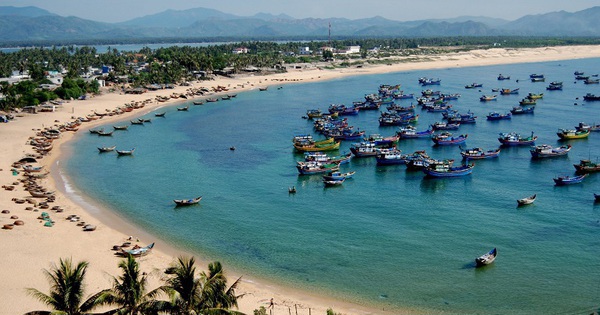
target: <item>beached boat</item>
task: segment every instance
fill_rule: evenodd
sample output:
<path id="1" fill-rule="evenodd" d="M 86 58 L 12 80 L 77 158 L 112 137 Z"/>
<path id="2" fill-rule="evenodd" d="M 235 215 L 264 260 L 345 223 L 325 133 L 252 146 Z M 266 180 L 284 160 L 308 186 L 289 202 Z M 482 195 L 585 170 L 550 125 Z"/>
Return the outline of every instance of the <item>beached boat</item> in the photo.
<path id="1" fill-rule="evenodd" d="M 503 145 L 510 146 L 514 146 L 527 145 L 529 146 L 534 144 L 538 137 L 533 135 L 533 131 L 530 137 L 522 137 L 520 134 L 513 132 L 510 133 L 500 133 L 500 137 L 498 138 L 499 142 Z"/>
<path id="2" fill-rule="evenodd" d="M 339 170 L 339 163 L 327 163 L 327 164 L 319 162 L 300 162 L 296 165 L 298 172 L 302 175 L 307 175 L 320 174 Z"/>
<path id="3" fill-rule="evenodd" d="M 457 137 L 453 137 L 451 133 L 446 132 L 442 132 L 442 133 L 434 135 L 431 138 L 433 142 L 437 145 L 454 145 L 461 144 L 465 142 L 468 136 L 467 134 L 461 135 Z"/>
<path id="4" fill-rule="evenodd" d="M 496 158 L 498 157 L 501 150 L 501 148 L 500 148 L 493 150 L 484 150 L 481 148 L 470 148 L 472 149 L 467 149 L 461 150 L 461 155 L 465 160 L 470 159 L 478 160 L 481 159 Z"/>
<path id="5" fill-rule="evenodd" d="M 497 99 L 497 95 L 484 95 L 480 97 L 480 101 L 485 102 L 489 101 L 493 101 Z"/>
<path id="6" fill-rule="evenodd" d="M 32 197 L 39 198 L 48 198 L 46 197 L 54 196 L 55 192 L 53 191 L 48 191 L 32 190 L 28 190 L 28 191 Z"/>
<path id="7" fill-rule="evenodd" d="M 27 165 L 23 165 L 22 168 L 25 172 L 30 173 L 40 172 L 43 170 L 44 166 L 35 166 L 28 164 Z"/>
<path id="8" fill-rule="evenodd" d="M 466 85 L 465 88 L 467 89 L 471 89 L 481 87 L 484 85 L 480 83 L 471 83 L 473 84 Z"/>
<path id="9" fill-rule="evenodd" d="M 505 114 L 501 114 L 497 112 L 490 112 L 486 117 L 488 118 L 486 119 L 491 121 L 502 120 L 509 120 L 512 118 L 512 114 L 510 112 Z"/>
<path id="10" fill-rule="evenodd" d="M 578 174 L 595 172 L 599 172 L 600 170 L 600 165 L 599 163 L 595 163 L 588 159 L 583 159 L 582 161 L 581 159 L 579 164 L 574 164 L 575 169 Z"/>
<path id="11" fill-rule="evenodd" d="M 173 200 L 176 205 L 179 206 L 183 206 L 197 204 L 201 201 L 202 197 L 203 196 L 199 196 L 199 197 L 191 199 L 177 199 Z"/>
<path id="12" fill-rule="evenodd" d="M 472 173 L 474 166 L 473 164 L 466 164 L 459 166 L 452 166 L 448 163 L 433 163 L 424 168 L 423 171 L 428 177 L 437 177 L 435 178 L 444 177 L 456 177 L 468 175 Z"/>
<path id="13" fill-rule="evenodd" d="M 116 146 L 112 146 L 110 147 L 98 147 L 99 152 L 103 153 L 104 152 L 110 152 L 114 150 L 115 150 Z"/>
<path id="14" fill-rule="evenodd" d="M 568 144 L 569 145 L 564 145 L 556 148 L 546 144 L 542 144 L 534 147 L 530 151 L 532 158 L 543 158 L 550 157 L 563 156 L 567 154 L 571 150 L 572 146 Z"/>
<path id="15" fill-rule="evenodd" d="M 129 250 L 122 249 L 118 252 L 116 254 L 123 257 L 126 257 L 130 255 L 134 257 L 140 257 L 148 255 L 154 247 L 155 243 L 152 243 L 144 247 L 135 248 L 135 247 Z"/>
<path id="16" fill-rule="evenodd" d="M 117 152 L 119 156 L 130 155 L 134 154 L 135 148 L 130 149 L 132 150 L 116 150 L 116 152 Z"/>
<path id="17" fill-rule="evenodd" d="M 557 133 L 558 137 L 562 140 L 580 139 L 587 138 L 590 133 L 590 129 L 586 130 L 566 129 L 560 129 Z"/>
<path id="18" fill-rule="evenodd" d="M 515 115 L 526 114 L 533 114 L 535 109 L 535 107 L 527 107 L 515 106 L 517 107 L 512 107 L 514 108 L 510 110 L 511 114 Z"/>
<path id="19" fill-rule="evenodd" d="M 536 198 L 536 194 L 533 195 L 525 198 L 519 199 L 518 198 L 517 202 L 519 206 L 532 204 L 535 200 Z"/>
<path id="20" fill-rule="evenodd" d="M 323 175 L 323 179 L 326 180 L 336 180 L 352 178 L 356 172 L 354 171 L 342 173 L 338 171 L 334 172 L 331 172 L 326 175 Z"/>
<path id="21" fill-rule="evenodd" d="M 600 131 L 600 124 L 595 124 L 591 125 L 583 122 L 580 122 L 575 128 L 578 130 L 583 130 L 583 131 L 587 130 L 594 131 Z"/>
<path id="22" fill-rule="evenodd" d="M 571 184 L 581 183 L 583 180 L 588 174 L 586 172 L 585 174 L 573 176 L 566 175 L 564 176 L 560 176 L 553 178 L 554 181 L 556 186 L 570 185 Z"/>
<path id="23" fill-rule="evenodd" d="M 494 248 L 487 253 L 476 258 L 475 259 L 475 263 L 476 267 L 480 267 L 491 264 L 495 261 L 497 254 L 497 250 L 498 249 Z"/>

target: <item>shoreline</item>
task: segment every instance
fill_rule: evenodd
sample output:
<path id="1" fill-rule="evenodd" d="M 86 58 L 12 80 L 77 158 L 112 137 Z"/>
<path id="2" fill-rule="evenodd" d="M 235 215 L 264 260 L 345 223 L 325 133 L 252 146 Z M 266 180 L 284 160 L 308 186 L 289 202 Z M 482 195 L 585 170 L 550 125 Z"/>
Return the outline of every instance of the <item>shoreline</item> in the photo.
<path id="1" fill-rule="evenodd" d="M 182 102 L 174 100 L 163 103 L 149 104 L 144 108 L 120 115 L 107 116 L 81 126 L 78 135 L 66 131 L 56 143 L 50 154 L 41 160 L 41 164 L 51 171 L 51 176 L 40 182 L 50 190 L 58 190 L 55 205 L 59 205 L 66 210 L 62 213 L 49 212 L 56 224 L 51 228 L 43 227 L 36 218 L 38 213 L 22 210 L 30 204 L 15 204 L 11 198 L 23 198 L 23 186 L 17 185 L 14 191 L 0 190 L 2 209 L 10 210 L 10 214 L 0 214 L 2 225 L 14 221 L 11 216 L 16 215 L 26 223 L 22 226 L 17 226 L 12 230 L 1 230 L 5 239 L 1 247 L 8 255 L 0 264 L 6 275 L 0 291 L 7 302 L 0 306 L 0 314 L 12 314 L 46 308 L 37 301 L 26 295 L 24 288 L 33 287 L 45 292 L 48 286 L 41 270 L 48 268 L 60 258 L 72 257 L 74 261 L 86 260 L 90 262 L 87 277 L 86 295 L 111 286 L 108 275 L 116 276 L 120 273 L 117 267 L 119 259 L 114 257 L 111 247 L 125 241 L 130 234 L 140 238 L 140 247 L 155 240 L 155 236 L 96 202 L 84 194 L 79 194 L 85 204 L 77 202 L 74 194 L 66 191 L 58 163 L 68 158 L 74 140 L 89 129 L 99 125 L 133 118 L 166 106 L 175 106 Z M 287 73 L 264 76 L 247 76 L 194 83 L 192 87 L 209 86 L 234 86 L 228 93 L 239 93 L 252 90 L 262 86 L 270 86 L 321 81 L 356 75 L 448 68 L 565 60 L 600 57 L 600 46 L 566 46 L 531 49 L 492 49 L 425 57 L 426 61 L 329 70 L 309 69 L 293 70 Z M 160 95 L 185 92 L 189 87 L 179 86 L 174 89 L 150 92 L 140 95 L 120 95 L 116 93 L 108 93 L 82 101 L 71 101 L 54 113 L 26 114 L 7 124 L 0 125 L 0 138 L 7 148 L 0 156 L 2 185 L 10 185 L 21 177 L 11 175 L 10 165 L 32 149 L 25 142 L 35 129 L 53 125 L 57 120 L 62 123 L 69 121 L 71 116 L 84 116 L 92 112 L 101 112 L 114 109 L 133 99 L 139 101 Z M 242 284 L 238 289 L 238 293 L 249 293 L 239 300 L 239 311 L 250 314 L 261 306 L 268 306 L 270 298 L 274 298 L 276 311 L 283 312 L 298 305 L 302 314 L 308 314 L 308 307 L 314 313 L 324 313 L 330 307 L 337 313 L 350 314 L 387 314 L 391 312 L 329 298 L 263 281 L 254 277 L 244 275 Z M 153 253 L 140 259 L 142 270 L 156 276 L 158 269 L 164 269 L 179 255 L 192 255 L 176 246 L 157 238 L 157 245 Z M 99 226 L 95 232 L 83 232 L 75 223 L 66 221 L 66 216 L 76 214 L 87 222 Z M 238 277 L 238 272 L 225 267 L 230 284 Z M 197 256 L 198 268 L 205 269 L 207 260 Z M 421 312 L 407 308 L 403 310 L 393 310 L 393 314 Z M 149 288 L 155 288 L 159 282 L 157 277 L 150 277 Z"/>

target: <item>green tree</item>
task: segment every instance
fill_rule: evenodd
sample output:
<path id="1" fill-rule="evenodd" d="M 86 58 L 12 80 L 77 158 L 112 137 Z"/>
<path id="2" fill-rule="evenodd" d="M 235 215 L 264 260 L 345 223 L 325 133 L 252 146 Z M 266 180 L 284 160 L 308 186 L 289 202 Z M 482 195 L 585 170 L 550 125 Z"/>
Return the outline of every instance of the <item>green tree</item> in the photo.
<path id="1" fill-rule="evenodd" d="M 26 315 L 58 314 L 71 315 L 80 315 L 87 314 L 98 305 L 95 295 L 83 301 L 84 291 L 84 283 L 88 262 L 83 261 L 73 265 L 71 259 L 59 259 L 59 266 L 53 265 L 50 270 L 43 270 L 50 283 L 50 293 L 46 294 L 34 288 L 28 288 L 27 292 L 34 297 L 43 303 L 52 308 L 53 311 L 35 311 L 26 313 Z"/>

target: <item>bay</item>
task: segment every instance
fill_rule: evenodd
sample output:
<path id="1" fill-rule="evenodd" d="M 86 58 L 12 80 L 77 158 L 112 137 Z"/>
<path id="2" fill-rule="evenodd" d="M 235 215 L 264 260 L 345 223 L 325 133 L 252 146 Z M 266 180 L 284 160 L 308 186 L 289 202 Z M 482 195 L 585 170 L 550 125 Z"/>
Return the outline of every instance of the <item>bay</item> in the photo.
<path id="1" fill-rule="evenodd" d="M 324 82 L 296 84 L 243 93 L 231 100 L 197 106 L 190 104 L 190 112 L 179 112 L 173 107 L 167 108 L 165 118 L 152 117 L 152 122 L 104 137 L 83 134 L 73 145 L 74 154 L 61 164 L 76 188 L 140 226 L 177 245 L 242 272 L 295 287 L 384 309 L 417 308 L 426 312 L 539 314 L 544 313 L 589 313 L 598 308 L 600 292 L 599 257 L 600 208 L 594 203 L 593 192 L 600 193 L 596 173 L 579 185 L 555 187 L 552 177 L 574 173 L 573 164 L 600 156 L 599 135 L 594 133 L 587 139 L 561 142 L 556 134 L 558 128 L 572 128 L 580 122 L 599 123 L 600 103 L 584 102 L 581 97 L 587 93 L 600 94 L 600 87 L 574 80 L 573 71 L 598 72 L 599 58 L 551 62 L 432 70 L 348 77 Z M 294 135 L 313 133 L 311 120 L 303 119 L 307 109 L 326 109 L 331 102 L 348 104 L 376 91 L 380 84 L 401 84 L 405 93 L 419 94 L 423 89 L 416 80 L 421 77 L 441 78 L 441 85 L 428 87 L 463 96 L 449 103 L 462 112 L 471 111 L 478 115 L 477 124 L 461 126 L 457 134 L 469 134 L 465 147 L 497 148 L 499 133 L 515 131 L 528 136 L 532 131 L 539 137 L 537 144 L 574 145 L 568 156 L 532 161 L 528 147 L 503 148 L 498 159 L 478 161 L 471 176 L 448 179 L 428 179 L 420 172 L 407 172 L 404 166 L 377 166 L 374 158 L 354 159 L 341 170 L 354 170 L 357 174 L 340 187 L 324 188 L 320 176 L 299 176 L 294 164 L 303 157 L 294 151 L 290 141 Z M 398 146 L 405 154 L 424 149 L 433 157 L 460 160 L 459 147 L 435 147 L 430 139 L 402 140 Z M 485 121 L 489 111 L 507 112 L 529 93 L 544 93 L 533 115 L 518 115 L 507 121 Z M 348 118 L 350 124 L 370 134 L 392 135 L 398 127 L 378 127 L 379 111 L 366 111 Z M 474 268 L 473 259 L 496 246 L 499 254 L 495 263 L 484 268 Z M 499 95 L 497 101 L 479 102 L 480 95 L 491 94 L 491 88 L 520 88 L 519 95 Z M 137 148 L 132 157 L 98 153 L 96 147 L 112 145 L 120 149 Z M 420 131 L 441 118 L 441 114 L 417 110 L 420 117 L 416 126 Z M 203 195 L 200 205 L 175 209 L 173 199 L 190 198 Z M 515 200 L 537 193 L 535 204 L 517 209 Z M 550 81 L 564 81 L 564 91 L 545 91 Z M 531 83 L 528 77 L 533 73 L 544 73 L 547 82 Z M 473 82 L 484 84 L 480 89 L 464 89 Z M 497 81 L 499 73 L 512 77 L 510 81 Z M 350 142 L 343 143 L 339 153 L 349 151 Z M 298 193 L 289 195 L 287 188 L 295 184 Z M 410 105 L 411 100 L 400 100 L 400 104 Z"/>

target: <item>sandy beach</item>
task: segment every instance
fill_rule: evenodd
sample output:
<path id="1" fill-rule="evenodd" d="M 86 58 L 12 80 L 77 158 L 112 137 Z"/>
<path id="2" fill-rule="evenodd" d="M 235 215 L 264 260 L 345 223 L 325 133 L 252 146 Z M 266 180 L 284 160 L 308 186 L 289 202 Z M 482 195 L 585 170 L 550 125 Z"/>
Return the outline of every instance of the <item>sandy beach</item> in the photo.
<path id="1" fill-rule="evenodd" d="M 157 242 L 152 253 L 139 259 L 142 270 L 151 275 L 149 289 L 153 289 L 160 284 L 159 273 L 180 255 L 189 256 L 193 255 L 148 233 L 114 213 L 95 204 L 93 200 L 85 200 L 79 197 L 81 192 L 63 182 L 60 165 L 69 154 L 66 144 L 78 137 L 87 135 L 89 129 L 115 121 L 133 119 L 164 106 L 173 106 L 192 99 L 171 99 L 165 102 L 157 102 L 155 97 L 184 94 L 191 89 L 225 87 L 229 90 L 198 98 L 214 97 L 227 93 L 240 93 L 262 87 L 277 87 L 285 84 L 328 80 L 346 76 L 420 70 L 550 61 L 600 57 L 600 46 L 566 46 L 525 49 L 509 49 L 499 48 L 433 56 L 411 57 L 410 61 L 383 65 L 333 69 L 312 66 L 291 70 L 286 73 L 265 76 L 245 75 L 233 78 L 219 77 L 212 81 L 193 82 L 191 86 L 179 86 L 169 90 L 150 91 L 139 95 L 105 91 L 101 94 L 85 100 L 74 100 L 66 102 L 55 111 L 35 114 L 21 114 L 9 123 L 0 124 L 0 141 L 3 145 L 0 156 L 0 210 L 8 210 L 0 214 L 0 227 L 21 220 L 24 224 L 1 230 L 0 250 L 4 253 L 0 263 L 0 268 L 3 281 L 0 285 L 0 314 L 20 314 L 35 310 L 47 310 L 46 306 L 26 294 L 25 288 L 36 288 L 46 293 L 49 285 L 42 271 L 61 258 L 71 258 L 76 262 L 84 260 L 90 262 L 87 275 L 86 295 L 111 287 L 111 276 L 119 275 L 118 263 L 120 259 L 114 256 L 113 246 L 123 244 L 132 236 L 132 243 L 142 246 Z M 224 266 L 230 283 L 241 276 L 242 282 L 237 292 L 246 295 L 239 300 L 239 311 L 250 314 L 261 306 L 268 307 L 272 298 L 274 302 L 272 314 L 324 314 L 329 307 L 339 314 L 419 314 L 419 311 L 410 309 L 389 311 L 280 286 Z M 83 123 L 76 132 L 66 130 L 53 144 L 53 149 L 36 163 L 52 173 L 38 182 L 49 191 L 55 191 L 56 200 L 49 205 L 64 210 L 59 212 L 41 208 L 31 203 L 16 203 L 14 199 L 35 199 L 38 203 L 44 198 L 32 198 L 19 181 L 24 171 L 14 174 L 11 165 L 33 151 L 28 142 L 38 131 L 96 113 L 109 113 L 128 104 L 149 100 L 143 108 L 110 116 L 106 115 L 96 120 Z M 48 212 L 55 224 L 51 227 L 45 227 L 42 220 L 38 218 L 43 211 Z M 82 221 L 97 226 L 96 231 L 84 232 L 78 224 Z M 199 268 L 205 269 L 208 261 L 195 254 Z M 80 222 L 72 222 L 66 218 L 74 215 L 80 217 Z M 14 186 L 13 190 L 4 189 L 5 186 Z"/>

